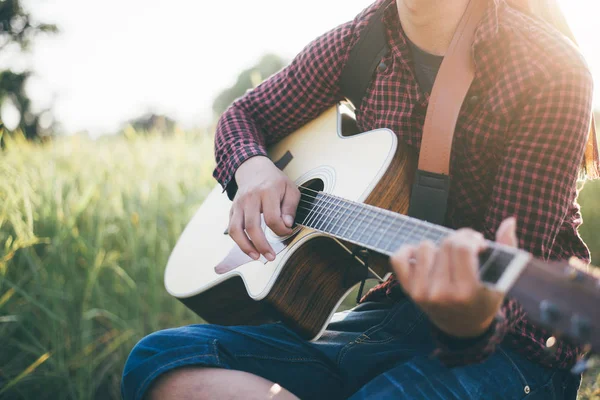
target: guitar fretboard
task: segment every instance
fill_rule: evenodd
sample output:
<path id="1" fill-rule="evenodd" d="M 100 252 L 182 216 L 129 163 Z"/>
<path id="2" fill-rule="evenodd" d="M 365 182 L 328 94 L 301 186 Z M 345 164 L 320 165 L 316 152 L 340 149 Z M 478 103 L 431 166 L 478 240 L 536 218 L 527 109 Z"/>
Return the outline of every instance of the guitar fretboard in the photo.
<path id="1" fill-rule="evenodd" d="M 296 219 L 299 224 L 354 243 L 389 256 L 403 244 L 417 244 L 424 240 L 429 240 L 438 244 L 453 231 L 452 230 L 423 221 L 364 204 L 350 201 L 321 192 L 312 192 L 303 190 Z"/>
<path id="2" fill-rule="evenodd" d="M 296 223 L 388 256 L 392 255 L 397 249 L 406 244 L 414 245 L 428 239 L 438 246 L 453 230 L 427 222 L 361 203 L 354 202 L 321 192 L 316 192 L 306 188 L 301 188 L 301 198 L 296 217 Z M 480 255 L 480 272 L 483 279 L 489 282 L 495 282 L 516 255 L 503 247 L 498 247 L 493 242 L 489 242 L 490 248 Z"/>

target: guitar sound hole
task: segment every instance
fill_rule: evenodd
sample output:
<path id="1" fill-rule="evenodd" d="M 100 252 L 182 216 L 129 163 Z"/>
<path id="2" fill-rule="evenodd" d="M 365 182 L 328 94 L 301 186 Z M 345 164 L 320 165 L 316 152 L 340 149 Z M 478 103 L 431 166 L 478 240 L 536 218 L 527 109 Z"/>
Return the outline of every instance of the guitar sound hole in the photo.
<path id="1" fill-rule="evenodd" d="M 295 222 L 297 224 L 302 224 L 305 220 L 313 208 L 315 201 L 319 195 L 324 189 L 325 186 L 323 180 L 316 178 L 308 181 L 301 185 L 300 185 L 299 189 L 301 193 L 301 197 L 299 203 L 296 215 Z"/>

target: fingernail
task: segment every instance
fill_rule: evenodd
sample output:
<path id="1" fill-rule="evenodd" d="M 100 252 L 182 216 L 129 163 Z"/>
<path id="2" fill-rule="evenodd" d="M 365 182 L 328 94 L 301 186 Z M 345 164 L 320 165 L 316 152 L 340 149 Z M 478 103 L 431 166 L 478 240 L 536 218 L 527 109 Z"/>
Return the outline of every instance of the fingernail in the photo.
<path id="1" fill-rule="evenodd" d="M 294 218 L 290 215 L 284 215 L 283 218 L 285 225 L 291 228 L 292 227 L 294 222 Z"/>
<path id="2" fill-rule="evenodd" d="M 255 253 L 256 252 L 251 252 L 249 255 L 252 259 L 257 260 L 259 258 L 259 254 Z"/>
<path id="3" fill-rule="evenodd" d="M 271 253 L 266 253 L 265 256 L 269 261 L 273 261 L 275 260 L 275 256 Z"/>

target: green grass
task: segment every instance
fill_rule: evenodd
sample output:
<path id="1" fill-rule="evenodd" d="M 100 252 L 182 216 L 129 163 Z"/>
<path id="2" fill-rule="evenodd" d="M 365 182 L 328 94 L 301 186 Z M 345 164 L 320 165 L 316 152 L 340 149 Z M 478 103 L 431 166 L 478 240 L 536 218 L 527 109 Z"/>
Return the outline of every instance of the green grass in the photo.
<path id="1" fill-rule="evenodd" d="M 207 135 L 159 137 L 144 137 L 131 134 L 126 138 L 106 138 L 97 142 L 75 137 L 36 146 L 21 140 L 8 140 L 7 147 L 0 155 L 0 320 L 0 398 L 21 399 L 118 399 L 121 370 L 128 353 L 137 340 L 155 330 L 191 323 L 199 320 L 163 290 L 163 272 L 169 253 L 185 225 L 214 184 L 211 175 L 213 165 L 211 139 Z M 600 184 L 588 184 L 581 196 L 586 222 L 581 230 L 593 250 L 600 254 L 600 235 L 594 235 L 593 228 L 600 220 Z M 587 375 L 581 398 L 590 399 L 600 394 L 600 370 Z"/>

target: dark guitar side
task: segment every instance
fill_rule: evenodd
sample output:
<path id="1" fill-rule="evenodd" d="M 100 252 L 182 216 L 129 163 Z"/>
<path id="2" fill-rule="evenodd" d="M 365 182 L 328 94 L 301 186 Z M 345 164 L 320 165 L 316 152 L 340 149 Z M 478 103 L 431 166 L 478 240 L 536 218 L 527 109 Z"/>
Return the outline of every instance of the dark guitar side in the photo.
<path id="1" fill-rule="evenodd" d="M 276 321 L 282 321 L 304 338 L 308 340 L 315 338 L 327 322 L 335 307 L 347 291 L 362 281 L 366 276 L 366 268 L 336 242 L 332 239 L 321 236 L 307 242 L 293 254 L 283 268 L 270 293 L 262 301 L 254 301 L 248 295 L 240 277 L 235 277 L 214 288 L 187 299 L 180 299 L 184 304 L 210 323 L 225 325 L 253 325 Z M 364 203 L 403 214 L 407 213 L 417 158 L 414 150 L 400 143 L 390 166 Z M 372 253 L 369 257 L 369 266 L 380 276 L 384 276 L 389 270 L 387 257 Z M 355 245 L 344 243 L 351 250 Z"/>

